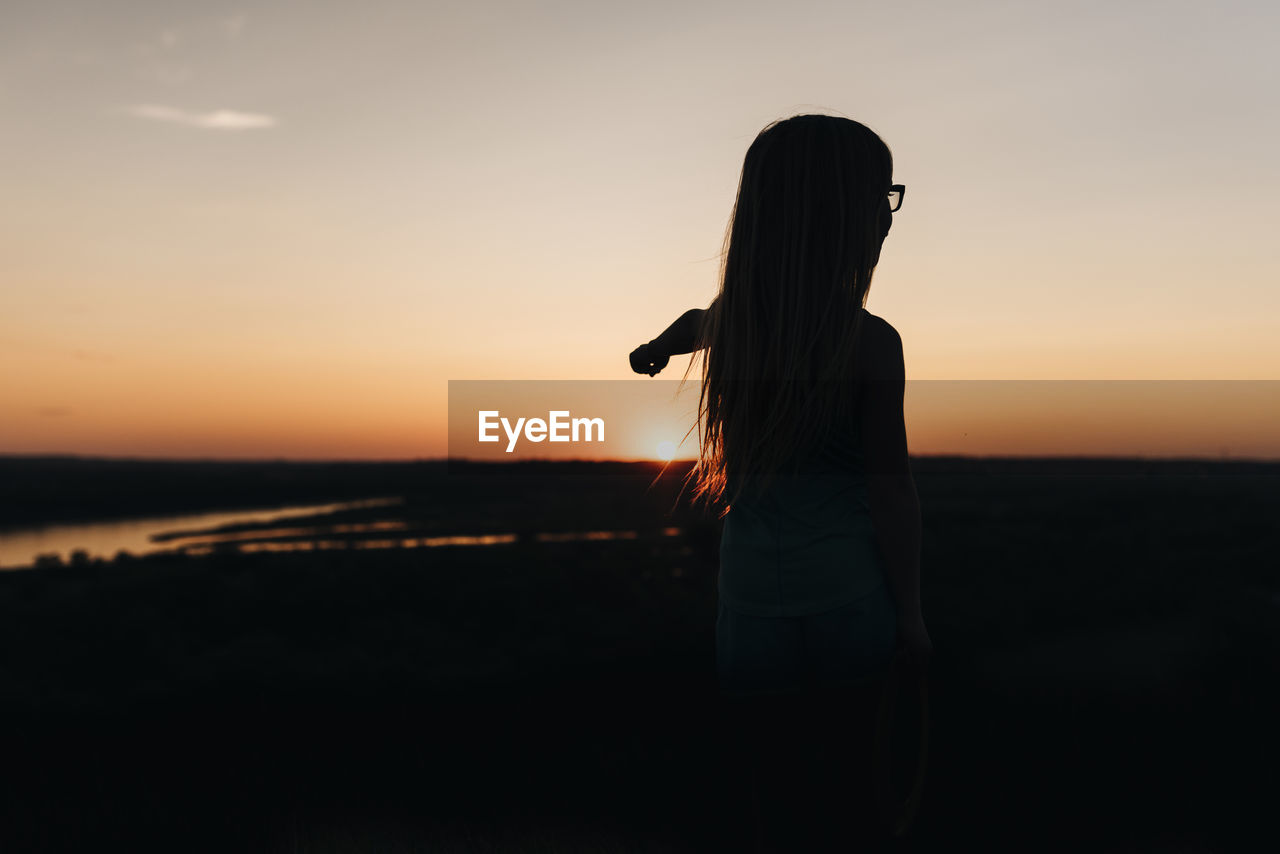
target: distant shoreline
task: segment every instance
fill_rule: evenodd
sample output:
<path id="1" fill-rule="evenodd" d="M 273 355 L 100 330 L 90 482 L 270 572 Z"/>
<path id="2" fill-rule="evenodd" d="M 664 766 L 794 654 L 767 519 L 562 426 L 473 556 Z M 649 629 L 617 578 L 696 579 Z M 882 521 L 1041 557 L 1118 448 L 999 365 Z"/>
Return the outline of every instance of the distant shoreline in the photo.
<path id="1" fill-rule="evenodd" d="M 347 501 L 377 496 L 402 496 L 438 490 L 453 479 L 480 477 L 603 477 L 646 480 L 662 477 L 684 477 L 693 461 L 526 460 L 511 462 L 456 460 L 357 461 L 203 460 L 81 456 L 0 454 L 0 531 L 41 525 Z M 912 469 L 917 476 L 989 476 L 1068 477 L 1072 476 L 1269 477 L 1280 476 L 1280 461 L 1178 458 L 912 456 Z"/>
<path id="2" fill-rule="evenodd" d="M 523 458 L 511 461 L 453 457 L 432 457 L 393 459 L 328 459 L 264 457 L 157 457 L 64 453 L 18 453 L 0 452 L 0 467 L 13 463 L 45 462 L 52 463 L 96 463 L 158 465 L 296 466 L 377 467 L 421 466 L 430 467 L 461 463 L 469 464 L 517 465 L 528 464 L 621 465 L 654 466 L 688 464 L 694 462 L 694 458 L 678 458 L 667 463 L 654 459 Z M 1237 456 L 1151 456 L 1071 454 L 1049 455 L 917 454 L 910 454 L 912 462 L 947 461 L 1007 461 L 1011 462 L 1078 461 L 1164 463 L 1190 463 L 1270 465 L 1280 466 L 1280 459 Z"/>

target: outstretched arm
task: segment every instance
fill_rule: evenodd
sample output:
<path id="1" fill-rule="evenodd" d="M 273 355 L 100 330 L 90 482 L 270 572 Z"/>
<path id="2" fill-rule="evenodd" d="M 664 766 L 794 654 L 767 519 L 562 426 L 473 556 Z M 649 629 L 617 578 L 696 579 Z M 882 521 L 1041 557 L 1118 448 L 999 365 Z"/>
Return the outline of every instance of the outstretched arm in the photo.
<path id="1" fill-rule="evenodd" d="M 656 338 L 632 351 L 630 358 L 632 369 L 636 372 L 654 376 L 668 364 L 670 356 L 691 353 L 703 347 L 701 333 L 705 310 L 701 309 L 691 309 L 683 314 Z"/>

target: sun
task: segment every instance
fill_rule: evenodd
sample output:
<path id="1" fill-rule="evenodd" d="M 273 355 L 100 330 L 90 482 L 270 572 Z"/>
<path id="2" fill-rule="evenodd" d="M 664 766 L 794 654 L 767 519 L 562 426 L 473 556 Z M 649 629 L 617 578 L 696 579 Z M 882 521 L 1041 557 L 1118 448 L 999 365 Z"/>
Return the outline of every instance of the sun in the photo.
<path id="1" fill-rule="evenodd" d="M 660 460 L 667 461 L 672 460 L 675 455 L 677 447 L 675 443 L 669 440 L 665 440 L 658 443 L 656 450 L 656 455 Z"/>

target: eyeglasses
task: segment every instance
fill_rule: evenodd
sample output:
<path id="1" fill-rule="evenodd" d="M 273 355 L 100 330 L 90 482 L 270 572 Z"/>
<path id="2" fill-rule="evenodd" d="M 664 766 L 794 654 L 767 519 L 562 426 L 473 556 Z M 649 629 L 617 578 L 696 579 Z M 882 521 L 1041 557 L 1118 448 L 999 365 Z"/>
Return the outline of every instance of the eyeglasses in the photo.
<path id="1" fill-rule="evenodd" d="M 889 206 L 891 212 L 896 212 L 901 207 L 903 199 L 905 195 L 905 185 L 899 184 L 894 184 L 889 188 L 888 197 Z"/>

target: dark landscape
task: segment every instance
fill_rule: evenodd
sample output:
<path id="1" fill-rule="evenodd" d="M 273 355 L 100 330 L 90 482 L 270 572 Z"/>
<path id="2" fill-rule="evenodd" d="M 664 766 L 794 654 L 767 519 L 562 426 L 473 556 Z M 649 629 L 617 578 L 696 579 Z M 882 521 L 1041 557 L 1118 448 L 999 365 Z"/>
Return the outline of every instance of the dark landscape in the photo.
<path id="1" fill-rule="evenodd" d="M 679 496 L 685 464 L 565 463 L 238 463 L 0 457 L 0 532 L 45 523 L 402 495 L 404 503 L 218 532 L 184 531 L 163 541 L 164 554 L 42 561 L 40 568 L 0 570 L 0 852 L 149 848 L 188 851 L 718 851 L 743 809 L 714 680 L 718 524 Z M 1272 850 L 1278 782 L 1280 691 L 1280 463 L 922 458 L 913 460 L 924 516 L 923 600 L 932 640 L 930 760 L 922 810 L 902 850 L 1185 851 Z"/>

